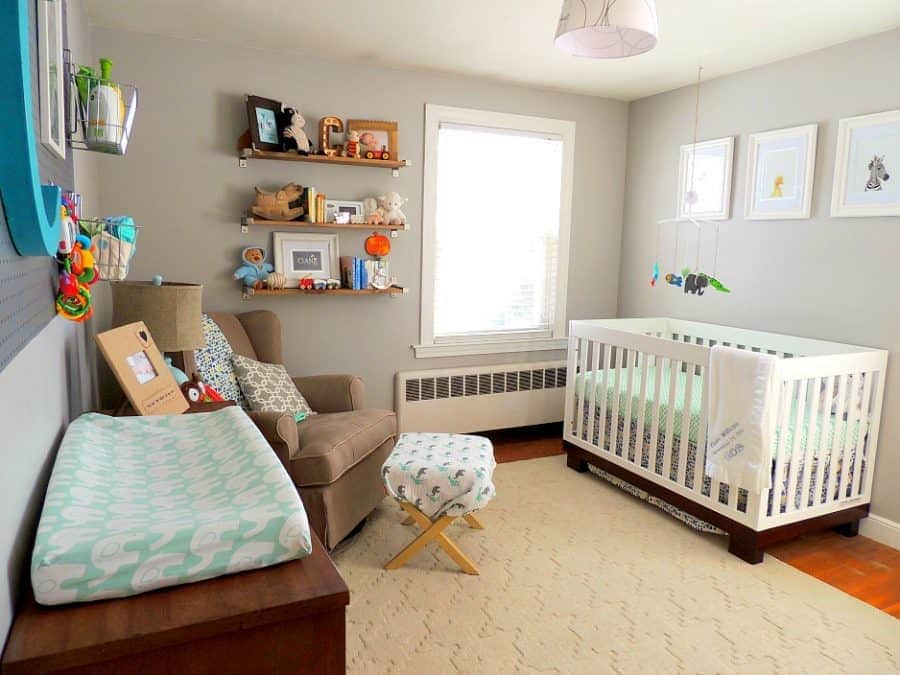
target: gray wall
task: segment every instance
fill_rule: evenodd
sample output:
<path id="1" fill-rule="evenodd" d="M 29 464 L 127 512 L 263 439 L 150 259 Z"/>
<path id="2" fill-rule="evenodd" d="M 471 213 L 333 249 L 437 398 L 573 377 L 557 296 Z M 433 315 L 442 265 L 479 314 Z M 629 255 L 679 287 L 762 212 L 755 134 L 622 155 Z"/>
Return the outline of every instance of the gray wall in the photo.
<path id="1" fill-rule="evenodd" d="M 205 308 L 236 312 L 265 307 L 277 311 L 283 321 L 287 367 L 294 373 L 354 372 L 365 377 L 373 406 L 393 407 L 393 376 L 396 371 L 478 363 L 563 358 L 562 352 L 484 356 L 466 359 L 415 359 L 410 346 L 419 340 L 424 103 L 428 102 L 574 120 L 578 123 L 568 307 L 569 318 L 615 316 L 616 309 L 627 118 L 626 103 L 588 97 L 545 92 L 477 79 L 315 59 L 297 55 L 94 29 L 95 50 L 114 59 L 114 76 L 139 84 L 141 101 L 127 157 L 101 159 L 103 213 L 130 212 L 142 227 L 131 278 L 146 279 L 159 272 L 170 280 L 203 282 Z M 273 297 L 241 302 L 239 284 L 231 279 L 242 247 L 260 243 L 271 249 L 271 228 L 253 227 L 249 235 L 240 234 L 239 218 L 252 201 L 254 184 L 269 189 L 290 181 L 315 186 L 333 198 L 357 199 L 394 189 L 411 200 L 405 209 L 413 228 L 392 241 L 391 267 L 411 292 L 403 297 Z M 398 120 L 400 154 L 414 164 L 392 179 L 390 171 L 251 160 L 249 168 L 238 169 L 235 140 L 247 127 L 243 93 L 273 97 L 299 107 L 308 121 L 306 131 L 314 137 L 320 116 Z M 340 234 L 341 254 L 363 255 L 364 234 Z"/>
<path id="2" fill-rule="evenodd" d="M 619 316 L 671 316 L 890 349 L 895 359 L 900 348 L 900 316 L 898 312 L 897 253 L 900 249 L 900 218 L 831 219 L 829 215 L 838 119 L 900 107 L 900 31 L 894 31 L 708 82 L 702 87 L 700 139 L 737 135 L 731 220 L 722 223 L 718 266 L 719 278 L 734 291 L 731 295 L 711 293 L 691 298 L 664 285 L 653 290 L 648 283 L 656 253 L 657 219 L 674 216 L 677 189 L 679 146 L 692 140 L 694 89 L 681 89 L 634 102 L 630 106 L 627 181 L 619 299 Z M 748 133 L 819 122 L 818 150 L 811 220 L 743 221 Z M 872 508 L 875 514 L 900 522 L 900 502 L 896 492 L 900 474 L 900 367 L 894 360 L 889 369 Z M 682 226 L 681 255 L 677 268 L 694 262 L 696 235 Z M 673 232 L 670 228 L 663 236 L 661 267 L 671 266 Z M 712 265 L 713 236 L 707 231 L 701 255 L 701 267 Z M 900 174 L 900 158 L 894 158 L 895 172 Z"/>
<path id="3" fill-rule="evenodd" d="M 54 318 L 15 357 L 0 374 L 0 428 L 4 434 L 0 448 L 0 564 L 0 644 L 4 643 L 18 596 L 28 584 L 28 570 L 36 523 L 56 449 L 68 421 L 91 405 L 92 393 L 91 371 L 89 367 L 88 331 L 81 325 Z M 68 43 L 76 57 L 90 53 L 87 27 L 80 0 L 68 0 Z M 74 161 L 75 189 L 82 191 L 88 204 L 97 205 L 92 160 L 87 156 L 75 156 Z M 71 181 L 71 162 L 67 180 Z M 47 302 L 53 299 L 48 290 Z"/>

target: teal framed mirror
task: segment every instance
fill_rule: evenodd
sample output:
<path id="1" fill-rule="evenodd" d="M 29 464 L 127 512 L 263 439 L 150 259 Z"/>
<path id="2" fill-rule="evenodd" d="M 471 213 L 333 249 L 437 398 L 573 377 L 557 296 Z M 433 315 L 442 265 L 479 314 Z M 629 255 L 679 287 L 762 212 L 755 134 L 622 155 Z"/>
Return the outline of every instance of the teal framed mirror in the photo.
<path id="1" fill-rule="evenodd" d="M 52 185 L 41 185 L 37 158 L 30 57 L 30 43 L 32 36 L 29 24 L 28 0 L 4 0 L 0 5 L 0 50 L 0 126 L 0 196 L 8 227 L 16 250 L 21 256 L 40 256 L 55 255 L 58 246 L 60 222 L 60 187 Z"/>

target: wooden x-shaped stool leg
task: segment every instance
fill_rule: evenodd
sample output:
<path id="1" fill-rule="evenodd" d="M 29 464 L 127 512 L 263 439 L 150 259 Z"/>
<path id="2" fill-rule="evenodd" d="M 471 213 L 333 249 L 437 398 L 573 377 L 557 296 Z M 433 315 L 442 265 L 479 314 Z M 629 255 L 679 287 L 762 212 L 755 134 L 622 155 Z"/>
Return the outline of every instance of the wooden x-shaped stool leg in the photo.
<path id="1" fill-rule="evenodd" d="M 385 569 L 393 570 L 403 566 L 429 543 L 435 540 L 447 553 L 467 574 L 478 575 L 479 571 L 472 561 L 443 532 L 457 517 L 445 515 L 434 521 L 430 519 L 410 503 L 398 500 L 399 504 L 409 516 L 403 524 L 417 523 L 423 530 L 421 534 L 386 565 Z M 478 529 L 484 529 L 482 524 L 472 514 L 468 514 L 463 517 L 471 527 Z"/>

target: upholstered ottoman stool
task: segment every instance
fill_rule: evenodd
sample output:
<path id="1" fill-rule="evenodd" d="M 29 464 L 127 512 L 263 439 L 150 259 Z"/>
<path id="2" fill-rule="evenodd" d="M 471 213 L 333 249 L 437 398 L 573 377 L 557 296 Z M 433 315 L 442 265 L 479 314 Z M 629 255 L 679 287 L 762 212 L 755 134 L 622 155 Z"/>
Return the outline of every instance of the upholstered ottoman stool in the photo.
<path id="1" fill-rule="evenodd" d="M 467 574 L 479 574 L 478 569 L 466 555 L 451 541 L 444 531 L 456 518 L 463 517 L 471 528 L 484 529 L 473 513 L 485 507 L 496 492 L 491 478 L 496 465 L 490 440 L 480 436 L 443 433 L 403 433 L 399 438 L 393 451 L 383 465 L 382 476 L 387 492 L 394 497 L 409 516 L 404 524 L 416 524 L 424 530 L 417 538 L 386 565 L 386 569 L 397 569 L 405 564 L 428 544 L 433 541 L 440 545 Z"/>

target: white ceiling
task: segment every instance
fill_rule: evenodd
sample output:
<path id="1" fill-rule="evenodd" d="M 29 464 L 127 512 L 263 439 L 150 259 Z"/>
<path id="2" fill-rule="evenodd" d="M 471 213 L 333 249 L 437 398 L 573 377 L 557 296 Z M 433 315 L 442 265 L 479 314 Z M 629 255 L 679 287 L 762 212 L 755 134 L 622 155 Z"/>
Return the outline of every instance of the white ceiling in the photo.
<path id="1" fill-rule="evenodd" d="M 900 27 L 900 0 L 658 0 L 660 43 L 651 53 L 618 61 L 586 60 L 560 53 L 552 43 L 562 0 L 85 0 L 91 24 L 109 28 L 318 55 L 324 58 L 376 62 L 392 66 L 476 75 L 546 88 L 632 100 L 692 83 L 700 62 L 708 79 L 895 28 Z M 863 68 L 877 68 L 877 64 L 859 64 Z"/>

